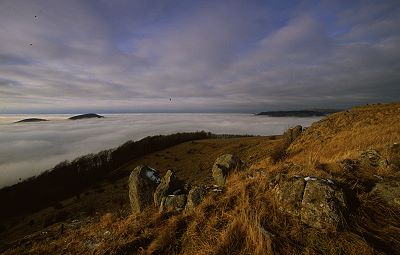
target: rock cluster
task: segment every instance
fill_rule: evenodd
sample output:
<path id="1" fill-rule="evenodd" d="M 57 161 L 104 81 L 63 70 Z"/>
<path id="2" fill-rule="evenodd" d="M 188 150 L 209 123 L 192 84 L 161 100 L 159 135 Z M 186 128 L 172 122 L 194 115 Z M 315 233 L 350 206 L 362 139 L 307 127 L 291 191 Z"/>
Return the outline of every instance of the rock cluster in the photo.
<path id="1" fill-rule="evenodd" d="M 133 213 L 139 213 L 144 207 L 154 205 L 161 211 L 189 211 L 196 207 L 211 192 L 223 192 L 227 180 L 227 176 L 233 171 L 243 168 L 244 162 L 234 155 L 226 154 L 216 159 L 212 169 L 212 174 L 216 185 L 212 187 L 200 186 L 196 186 L 189 189 L 183 182 L 178 179 L 176 175 L 172 170 L 168 170 L 162 179 L 157 171 L 147 166 L 138 166 L 133 170 L 129 179 L 129 195 Z M 311 227 L 323 230 L 335 230 L 343 225 L 348 209 L 348 205 L 344 191 L 337 181 L 315 177 L 302 177 L 300 176 L 288 177 L 280 173 L 276 178 L 271 177 L 272 193 L 276 198 L 279 210 L 296 218 L 305 224 Z M 395 205 L 399 204 L 400 185 L 397 183 L 381 183 L 376 185 L 372 192 L 388 203 Z M 351 171 L 355 162 L 347 161 L 342 163 L 348 166 Z"/>
<path id="2" fill-rule="evenodd" d="M 167 171 L 162 179 L 158 172 L 154 169 L 147 166 L 137 166 L 132 172 L 129 179 L 129 195 L 131 207 L 134 214 L 140 213 L 144 208 L 153 204 L 161 211 L 174 211 L 191 210 L 201 203 L 201 202 L 209 192 L 222 192 L 222 189 L 203 186 L 198 186 L 188 189 L 182 181 L 178 179 L 175 173 L 171 170 Z M 221 187 L 225 185 L 227 176 L 232 172 L 243 167 L 244 163 L 236 156 L 230 154 L 226 154 L 216 159 L 212 172 L 216 186 Z"/>

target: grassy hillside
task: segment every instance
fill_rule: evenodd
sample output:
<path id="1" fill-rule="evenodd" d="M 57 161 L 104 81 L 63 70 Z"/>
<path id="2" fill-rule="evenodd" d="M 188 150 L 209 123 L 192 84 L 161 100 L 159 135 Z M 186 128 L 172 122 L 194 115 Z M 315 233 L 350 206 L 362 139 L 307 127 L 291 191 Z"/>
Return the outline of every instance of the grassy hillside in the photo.
<path id="1" fill-rule="evenodd" d="M 101 194 L 111 195 L 111 185 L 122 185 L 117 189 L 121 196 L 125 194 L 125 200 L 121 203 L 124 213 L 115 205 L 103 205 L 108 209 L 80 217 L 77 222 L 70 219 L 62 220 L 47 227 L 45 234 L 38 232 L 9 246 L 5 254 L 192 254 L 400 254 L 400 204 L 389 204 L 385 199 L 373 192 L 377 185 L 388 182 L 395 183 L 394 189 L 400 185 L 400 153 L 398 144 L 400 140 L 400 104 L 360 106 L 347 111 L 333 114 L 311 126 L 292 142 L 285 136 L 266 138 L 257 137 L 220 140 L 204 140 L 186 143 L 144 156 L 126 165 L 118 170 L 129 172 L 137 165 L 144 163 L 157 168 L 163 174 L 167 168 L 177 169 L 177 175 L 187 182 L 201 184 L 211 184 L 211 164 L 222 153 L 235 153 L 249 164 L 246 170 L 233 173 L 228 178 L 226 187 L 220 192 L 211 192 L 194 210 L 180 213 L 174 211 L 159 213 L 157 208 L 150 207 L 138 215 L 128 214 L 126 177 L 110 183 Z M 333 180 L 346 194 L 348 207 L 341 221 L 341 227 L 336 229 L 320 229 L 304 224 L 295 217 L 282 211 L 277 196 L 277 186 L 282 180 L 291 176 L 310 176 Z M 66 200 L 62 205 L 68 207 Z"/>

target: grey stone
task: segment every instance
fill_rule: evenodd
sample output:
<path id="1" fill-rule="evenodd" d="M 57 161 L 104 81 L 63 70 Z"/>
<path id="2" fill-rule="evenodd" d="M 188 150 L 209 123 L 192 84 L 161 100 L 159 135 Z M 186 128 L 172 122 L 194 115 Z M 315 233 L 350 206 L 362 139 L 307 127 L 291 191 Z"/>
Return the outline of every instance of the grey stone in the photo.
<path id="1" fill-rule="evenodd" d="M 297 125 L 293 127 L 288 129 L 284 134 L 285 138 L 287 139 L 289 143 L 293 142 L 302 132 L 303 129 L 301 125 Z"/>
<path id="2" fill-rule="evenodd" d="M 338 227 L 342 225 L 343 221 L 344 213 L 347 207 L 346 202 L 345 195 L 342 189 L 334 183 L 336 182 L 315 177 L 294 177 L 290 178 L 286 178 L 280 181 L 273 190 L 278 202 L 278 209 L 294 217 L 298 218 L 304 223 L 314 228 L 323 229 L 330 229 L 334 230 Z"/>
<path id="3" fill-rule="evenodd" d="M 377 183 L 373 189 L 372 188 L 371 194 L 375 195 L 379 197 L 386 203 L 392 206 L 400 207 L 400 181 L 396 181 L 392 180 L 390 181 L 383 182 L 381 183 Z"/>
<path id="4" fill-rule="evenodd" d="M 386 155 L 387 164 L 393 169 L 397 171 L 400 170 L 400 144 L 396 143 L 394 143 L 387 146 L 384 152 L 385 157 Z"/>
<path id="5" fill-rule="evenodd" d="M 162 198 L 160 206 L 160 212 L 165 211 L 180 211 L 184 209 L 185 207 L 186 202 L 187 198 L 186 195 L 182 194 L 180 195 L 169 195 L 167 196 Z"/>
<path id="6" fill-rule="evenodd" d="M 191 210 L 198 205 L 199 205 L 204 198 L 207 194 L 208 193 L 206 189 L 203 187 L 193 187 L 189 192 L 187 197 L 187 201 L 186 205 L 185 210 Z"/>
<path id="7" fill-rule="evenodd" d="M 280 181 L 278 185 L 274 187 L 274 192 L 276 196 L 278 203 L 278 209 L 284 212 L 293 216 L 300 216 L 301 203 L 306 182 L 303 178 L 290 178 L 282 180 L 282 176 L 280 176 Z"/>
<path id="8" fill-rule="evenodd" d="M 153 194 L 161 180 L 159 175 L 157 171 L 147 166 L 137 166 L 131 173 L 128 181 L 130 205 L 134 214 L 140 213 L 143 209 L 153 203 Z"/>
<path id="9" fill-rule="evenodd" d="M 224 186 L 228 175 L 230 173 L 233 171 L 241 169 L 244 165 L 244 164 L 238 157 L 231 154 L 224 154 L 216 159 L 212 169 L 212 175 L 214 179 L 216 185 L 220 186 Z"/>
<path id="10" fill-rule="evenodd" d="M 305 187 L 300 212 L 302 222 L 312 227 L 322 229 L 330 228 L 335 229 L 343 223 L 343 212 L 346 207 L 345 195 L 341 189 L 322 180 L 314 180 L 312 181 L 308 181 Z"/>
<path id="11" fill-rule="evenodd" d="M 173 193 L 178 190 L 182 188 L 180 186 L 180 182 L 177 178 L 175 174 L 172 170 L 168 170 L 167 172 L 157 187 L 154 193 L 154 203 L 156 206 L 160 206 L 162 198 Z"/>
<path id="12" fill-rule="evenodd" d="M 372 167 L 378 167 L 386 164 L 385 160 L 382 157 L 377 151 L 372 149 L 368 149 L 368 150 L 362 152 L 360 156 L 361 163 L 362 163 L 365 165 Z"/>

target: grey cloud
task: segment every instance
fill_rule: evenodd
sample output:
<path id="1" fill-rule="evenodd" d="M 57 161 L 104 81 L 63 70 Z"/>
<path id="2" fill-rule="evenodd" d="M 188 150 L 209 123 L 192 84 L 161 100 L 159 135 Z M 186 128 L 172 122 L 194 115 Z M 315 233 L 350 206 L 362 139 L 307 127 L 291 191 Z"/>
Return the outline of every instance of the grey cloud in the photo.
<path id="1" fill-rule="evenodd" d="M 396 1 L 356 2 L 347 5 L 341 1 L 327 3 L 323 1 L 315 6 L 316 11 L 312 11 L 307 1 L 298 6 L 277 11 L 263 5 L 241 1 L 201 2 L 195 4 L 182 1 L 167 4 L 163 1 L 123 1 L 111 4 L 102 0 L 96 5 L 91 2 L 73 1 L 3 1 L 0 6 L 0 77 L 19 86 L 3 86 L 0 91 L 0 110 L 11 112 L 36 110 L 59 111 L 86 109 L 109 109 L 113 111 L 160 111 L 166 108 L 177 111 L 190 109 L 194 111 L 212 109 L 249 110 L 306 106 L 313 107 L 342 107 L 370 101 L 395 100 L 393 93 L 398 91 L 399 49 L 399 19 L 394 13 L 399 7 Z M 329 13 L 340 17 L 322 19 L 320 13 Z M 166 99 L 175 98 L 173 106 L 167 104 Z"/>

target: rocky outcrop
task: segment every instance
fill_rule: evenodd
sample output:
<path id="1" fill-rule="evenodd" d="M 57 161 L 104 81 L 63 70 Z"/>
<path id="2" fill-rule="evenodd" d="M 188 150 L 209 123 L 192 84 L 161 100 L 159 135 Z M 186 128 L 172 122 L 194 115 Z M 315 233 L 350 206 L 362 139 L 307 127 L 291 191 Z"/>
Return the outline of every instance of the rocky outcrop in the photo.
<path id="1" fill-rule="evenodd" d="M 343 170 L 344 172 L 349 174 L 353 173 L 357 171 L 359 167 L 359 161 L 351 159 L 345 159 L 341 161 L 340 160 L 339 164 Z"/>
<path id="2" fill-rule="evenodd" d="M 303 129 L 301 125 L 297 125 L 293 127 L 288 129 L 284 134 L 284 137 L 287 139 L 288 143 L 292 143 L 302 132 Z"/>
<path id="3" fill-rule="evenodd" d="M 306 183 L 305 178 L 291 178 L 282 180 L 281 175 L 279 183 L 276 187 L 275 185 L 274 191 L 278 201 L 279 201 L 278 206 L 279 209 L 293 216 L 300 216 L 301 204 Z"/>
<path id="4" fill-rule="evenodd" d="M 388 145 L 387 145 L 385 149 L 384 154 L 386 157 L 386 159 L 387 165 L 395 171 L 400 170 L 400 144 L 398 143 L 393 143 Z"/>
<path id="5" fill-rule="evenodd" d="M 212 169 L 212 174 L 214 181 L 217 186 L 224 186 L 226 181 L 226 179 L 230 172 L 241 169 L 244 165 L 244 164 L 238 157 L 231 154 L 224 154 L 216 159 Z"/>
<path id="6" fill-rule="evenodd" d="M 316 180 L 312 181 L 308 181 L 305 187 L 301 204 L 301 209 L 300 213 L 302 222 L 312 227 L 322 229 L 331 228 L 335 228 L 339 226 L 343 223 L 343 214 L 346 204 L 344 192 L 338 187 L 323 180 Z"/>
<path id="7" fill-rule="evenodd" d="M 278 202 L 278 207 L 281 211 L 298 218 L 304 223 L 314 228 L 323 229 L 335 229 L 343 223 L 343 216 L 346 209 L 346 202 L 345 195 L 342 189 L 331 180 L 317 178 L 315 177 L 295 177 L 291 178 L 284 178 L 273 189 Z"/>
<path id="8" fill-rule="evenodd" d="M 193 187 L 189 192 L 187 198 L 187 202 L 185 208 L 186 211 L 191 210 L 201 203 L 201 202 L 207 194 L 208 192 L 206 188 L 202 187 Z"/>
<path id="9" fill-rule="evenodd" d="M 368 149 L 368 150 L 362 152 L 360 156 L 360 159 L 361 163 L 367 166 L 372 167 L 378 167 L 384 165 L 385 165 L 385 161 L 382 157 L 377 151 L 372 149 Z"/>
<path id="10" fill-rule="evenodd" d="M 140 213 L 143 209 L 153 203 L 153 194 L 161 180 L 159 175 L 157 171 L 147 166 L 139 166 L 134 169 L 130 175 L 128 183 L 129 189 L 129 195 L 130 203 L 132 210 L 134 214 Z"/>
<path id="11" fill-rule="evenodd" d="M 160 183 L 157 187 L 154 193 L 154 203 L 156 206 L 160 206 L 163 198 L 164 197 L 168 195 L 181 192 L 182 188 L 181 182 L 180 182 L 176 176 L 176 175 L 172 170 L 168 170 L 164 177 L 162 179 Z"/>
<path id="12" fill-rule="evenodd" d="M 372 188 L 371 194 L 377 196 L 383 201 L 388 204 L 392 206 L 400 207 L 400 181 L 390 180 L 392 181 L 381 182 L 383 183 L 377 183 L 373 189 Z"/>
<path id="13" fill-rule="evenodd" d="M 167 196 L 162 198 L 159 210 L 161 211 L 159 212 L 166 211 L 181 211 L 185 208 L 186 200 L 186 195 L 184 194 L 180 194 L 182 195 L 169 195 Z"/>

